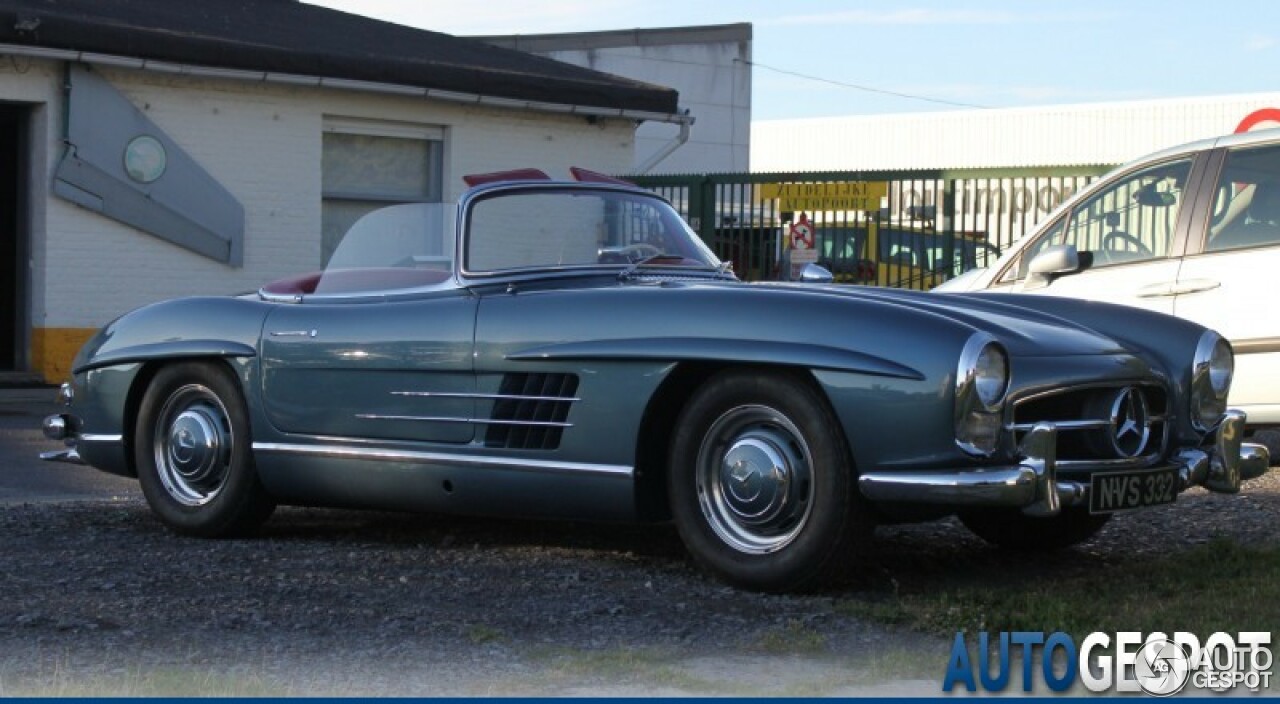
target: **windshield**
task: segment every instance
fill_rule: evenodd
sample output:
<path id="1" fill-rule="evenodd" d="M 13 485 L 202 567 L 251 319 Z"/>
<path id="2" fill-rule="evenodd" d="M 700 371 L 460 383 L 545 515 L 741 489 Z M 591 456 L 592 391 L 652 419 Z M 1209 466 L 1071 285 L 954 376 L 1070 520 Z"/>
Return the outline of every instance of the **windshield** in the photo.
<path id="1" fill-rule="evenodd" d="M 667 203 L 658 198 L 639 193 L 565 187 L 501 192 L 476 199 L 469 214 L 465 268 L 470 274 L 550 268 L 615 266 L 622 269 L 638 265 L 715 268 L 720 262 Z"/>
<path id="2" fill-rule="evenodd" d="M 417 288 L 446 282 L 452 275 L 456 205 L 437 203 L 414 203 L 387 207 L 370 212 L 355 222 L 342 239 L 314 288 L 315 294 L 330 294 Z"/>

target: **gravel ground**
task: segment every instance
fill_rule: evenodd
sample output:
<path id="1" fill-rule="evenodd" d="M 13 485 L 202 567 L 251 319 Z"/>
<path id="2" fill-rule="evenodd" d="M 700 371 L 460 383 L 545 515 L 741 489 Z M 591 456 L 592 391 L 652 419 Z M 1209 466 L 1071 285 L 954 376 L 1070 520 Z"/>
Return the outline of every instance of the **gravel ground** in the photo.
<path id="1" fill-rule="evenodd" d="M 935 695 L 949 650 L 949 640 L 886 629 L 838 613 L 838 602 L 906 583 L 917 586 L 996 575 L 1005 587 L 1022 577 L 1061 574 L 1131 561 L 1134 554 L 1169 554 L 1223 535 L 1247 544 L 1279 541 L 1280 474 L 1272 473 L 1235 497 L 1186 492 L 1174 506 L 1119 517 L 1093 540 L 1071 551 L 1029 560 L 990 549 L 952 521 L 878 529 L 874 556 L 860 582 L 817 596 L 766 596 L 728 589 L 692 568 L 672 528 L 508 521 L 282 508 L 256 540 L 213 541 L 183 538 L 163 530 L 136 496 L 115 501 L 0 506 L 0 694 L 532 695 L 541 694 L 902 694 Z"/>

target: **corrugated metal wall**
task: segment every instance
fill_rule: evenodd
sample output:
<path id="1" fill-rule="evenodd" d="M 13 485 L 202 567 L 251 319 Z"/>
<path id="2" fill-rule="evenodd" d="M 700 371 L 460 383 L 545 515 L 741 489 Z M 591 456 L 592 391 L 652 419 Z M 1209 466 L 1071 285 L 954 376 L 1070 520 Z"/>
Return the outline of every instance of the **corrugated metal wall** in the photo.
<path id="1" fill-rule="evenodd" d="M 855 170 L 987 168 L 1118 164 L 1173 145 L 1234 132 L 1243 119 L 1259 109 L 1280 108 L 1280 92 L 1116 103 L 766 121 L 754 122 L 751 134 L 751 170 L 758 172 Z"/>

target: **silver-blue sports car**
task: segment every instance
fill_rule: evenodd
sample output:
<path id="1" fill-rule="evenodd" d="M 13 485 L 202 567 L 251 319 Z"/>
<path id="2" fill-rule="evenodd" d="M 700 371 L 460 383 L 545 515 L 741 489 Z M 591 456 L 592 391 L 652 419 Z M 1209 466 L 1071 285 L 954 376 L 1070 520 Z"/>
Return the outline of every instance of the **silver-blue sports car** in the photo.
<path id="1" fill-rule="evenodd" d="M 323 271 L 269 284 L 251 295 L 170 300 L 138 309 L 108 324 L 82 349 L 60 394 L 66 410 L 45 420 L 45 433 L 68 446 L 45 456 L 137 478 L 155 515 L 178 532 L 201 536 L 243 535 L 263 523 L 278 504 L 624 521 L 674 521 L 693 558 L 723 579 L 746 588 L 776 591 L 807 588 L 858 564 L 856 548 L 876 522 L 931 519 L 955 513 L 976 534 L 1001 546 L 1049 550 L 1086 540 L 1114 513 L 1168 503 L 1192 485 L 1230 493 L 1268 468 L 1265 449 L 1242 442 L 1243 415 L 1225 407 L 1233 369 L 1231 346 L 1213 331 L 1180 319 L 1123 307 L 1054 297 L 913 292 L 821 283 L 751 284 L 739 282 L 660 196 L 586 171 L 564 182 L 526 171 L 476 178 L 457 204 L 399 205 L 371 212 L 354 224 Z"/>

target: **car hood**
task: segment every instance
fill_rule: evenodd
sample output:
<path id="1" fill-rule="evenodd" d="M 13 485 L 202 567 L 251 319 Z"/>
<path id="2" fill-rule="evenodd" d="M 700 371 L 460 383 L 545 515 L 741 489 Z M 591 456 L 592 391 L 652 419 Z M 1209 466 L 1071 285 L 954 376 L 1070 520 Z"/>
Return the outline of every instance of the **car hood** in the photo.
<path id="1" fill-rule="evenodd" d="M 966 293 L 939 293 L 897 289 L 854 286 L 768 283 L 750 285 L 772 289 L 790 296 L 819 298 L 840 297 L 894 307 L 931 317 L 941 317 L 991 334 L 1001 341 L 1011 353 L 1020 356 L 1100 355 L 1130 351 L 1121 341 L 1088 326 L 1089 313 L 1087 304 L 1080 306 L 1079 314 L 1070 318 L 1036 309 L 1034 304 L 1020 299 L 1016 304 L 1001 297 Z M 1098 307 L 1110 308 L 1113 314 L 1118 307 L 1105 304 L 1092 304 Z"/>

